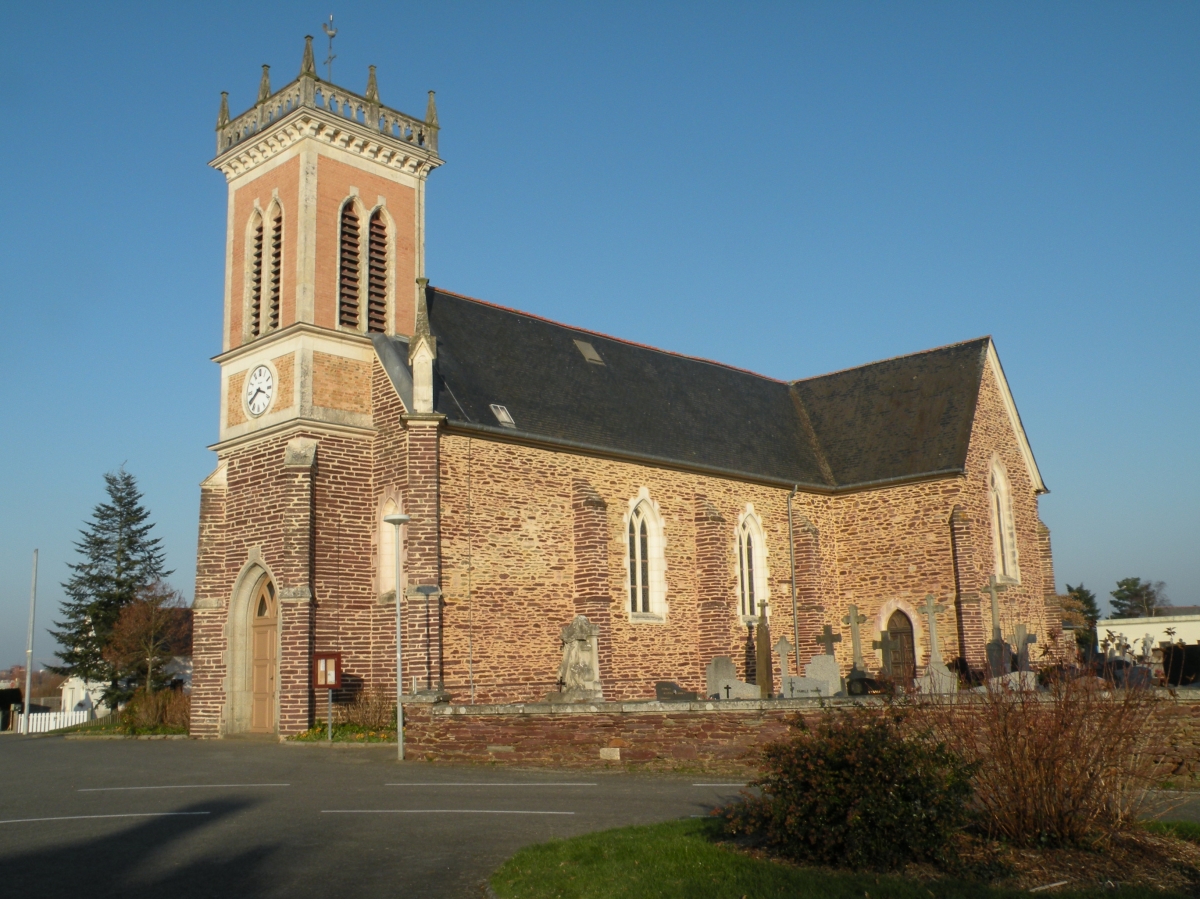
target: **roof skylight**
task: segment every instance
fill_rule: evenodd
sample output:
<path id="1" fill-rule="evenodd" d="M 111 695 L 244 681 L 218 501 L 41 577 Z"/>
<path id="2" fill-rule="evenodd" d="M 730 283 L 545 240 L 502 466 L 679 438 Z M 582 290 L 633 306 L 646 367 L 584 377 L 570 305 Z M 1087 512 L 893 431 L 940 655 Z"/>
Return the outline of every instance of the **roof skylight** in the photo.
<path id="1" fill-rule="evenodd" d="M 591 343 L 583 340 L 576 339 L 573 341 L 587 362 L 600 365 L 605 365 L 604 361 L 600 356 Z"/>
<path id="2" fill-rule="evenodd" d="M 515 421 L 505 406 L 496 404 L 490 404 L 490 408 L 501 426 L 511 428 L 516 428 Z"/>

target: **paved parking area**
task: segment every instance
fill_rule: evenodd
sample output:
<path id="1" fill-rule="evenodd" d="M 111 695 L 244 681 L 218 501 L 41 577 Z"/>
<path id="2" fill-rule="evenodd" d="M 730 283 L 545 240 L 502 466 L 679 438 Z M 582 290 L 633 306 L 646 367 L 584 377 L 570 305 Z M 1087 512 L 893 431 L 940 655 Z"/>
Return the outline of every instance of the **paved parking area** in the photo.
<path id="1" fill-rule="evenodd" d="M 586 770 L 455 767 L 396 761 L 394 747 L 283 746 L 276 743 L 244 741 L 75 740 L 2 736 L 0 740 L 0 866 L 5 895 L 40 897 L 98 897 L 155 894 L 176 897 L 235 895 L 245 896 L 478 897 L 484 880 L 506 858 L 524 845 L 614 827 L 698 815 L 735 796 L 741 785 L 718 778 L 613 774 Z"/>

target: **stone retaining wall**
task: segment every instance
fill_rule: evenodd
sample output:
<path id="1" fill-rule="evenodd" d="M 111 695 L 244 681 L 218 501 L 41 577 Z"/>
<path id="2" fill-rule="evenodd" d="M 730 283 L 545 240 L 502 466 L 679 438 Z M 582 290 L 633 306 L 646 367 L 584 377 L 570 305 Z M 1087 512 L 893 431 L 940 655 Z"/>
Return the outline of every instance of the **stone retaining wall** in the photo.
<path id="1" fill-rule="evenodd" d="M 440 705 L 406 704 L 406 751 L 410 758 L 438 762 L 485 762 L 518 765 L 586 766 L 745 773 L 753 769 L 758 749 L 788 732 L 788 719 L 796 713 L 816 716 L 821 704 L 813 699 L 716 702 L 642 702 L 582 704 Z M 1164 776 L 1192 776 L 1200 773 L 1200 698 L 1170 697 L 1160 722 L 1162 761 L 1159 769 Z M 834 700 L 828 703 L 833 708 L 852 706 L 852 700 Z"/>

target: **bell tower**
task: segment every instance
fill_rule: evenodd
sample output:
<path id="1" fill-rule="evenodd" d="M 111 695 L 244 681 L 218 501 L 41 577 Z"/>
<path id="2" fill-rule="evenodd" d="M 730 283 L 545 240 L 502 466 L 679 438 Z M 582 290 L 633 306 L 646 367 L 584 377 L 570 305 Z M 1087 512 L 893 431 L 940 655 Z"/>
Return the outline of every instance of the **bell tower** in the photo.
<path id="1" fill-rule="evenodd" d="M 264 66 L 255 105 L 235 117 L 230 117 L 227 94 L 223 92 L 216 130 L 217 154 L 210 164 L 226 176 L 228 200 L 222 353 L 215 358 L 222 368 L 221 444 L 300 421 L 369 428 L 369 397 L 353 396 L 372 357 L 370 334 L 411 335 L 415 326 L 418 280 L 424 277 L 424 206 L 426 177 L 442 162 L 437 151 L 439 127 L 432 90 L 423 120 L 381 104 L 374 66 L 369 67 L 365 92 L 359 95 L 317 77 L 311 37 L 307 37 L 299 76 L 273 92 L 268 66 Z"/>

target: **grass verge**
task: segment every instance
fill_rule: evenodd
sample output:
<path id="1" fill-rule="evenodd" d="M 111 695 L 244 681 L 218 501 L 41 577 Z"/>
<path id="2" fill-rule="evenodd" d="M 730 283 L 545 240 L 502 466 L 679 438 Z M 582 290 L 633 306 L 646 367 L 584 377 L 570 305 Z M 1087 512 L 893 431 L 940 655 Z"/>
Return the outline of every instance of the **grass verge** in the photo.
<path id="1" fill-rule="evenodd" d="M 360 743 L 396 743 L 396 729 L 376 729 L 354 724 L 345 723 L 333 725 L 333 742 Z M 325 723 L 318 722 L 316 726 L 288 739 L 297 742 L 324 742 L 329 738 Z"/>
<path id="2" fill-rule="evenodd" d="M 1027 891 L 997 889 L 977 882 L 949 879 L 921 881 L 900 877 L 799 867 L 758 858 L 718 843 L 719 824 L 704 818 L 646 826 L 623 828 L 527 847 L 508 860 L 490 879 L 491 887 L 501 899 L 691 899 L 710 896 L 804 899 L 861 899 L 865 894 L 873 899 L 1008 899 L 1029 895 Z M 1133 887 L 1117 890 L 1047 890 L 1044 894 L 1075 899 L 1114 896 L 1163 899 L 1186 895 Z"/>
<path id="3" fill-rule="evenodd" d="M 185 735 L 189 732 L 186 727 L 167 725 L 139 726 L 123 724 L 119 714 L 112 714 L 92 721 L 51 732 L 57 734 L 77 734 L 103 736 L 110 735 L 139 736 L 162 735 Z"/>
<path id="4" fill-rule="evenodd" d="M 1141 824 L 1144 829 L 1153 833 L 1169 836 L 1195 843 L 1200 843 L 1200 823 L 1179 821 L 1168 822 L 1164 821 L 1148 821 Z"/>

